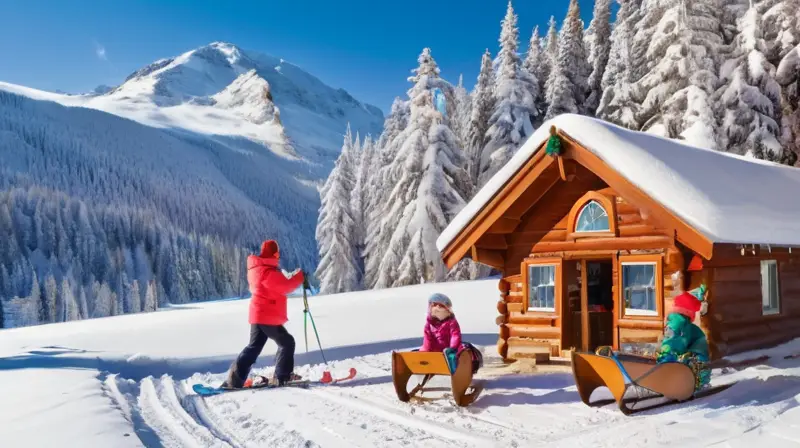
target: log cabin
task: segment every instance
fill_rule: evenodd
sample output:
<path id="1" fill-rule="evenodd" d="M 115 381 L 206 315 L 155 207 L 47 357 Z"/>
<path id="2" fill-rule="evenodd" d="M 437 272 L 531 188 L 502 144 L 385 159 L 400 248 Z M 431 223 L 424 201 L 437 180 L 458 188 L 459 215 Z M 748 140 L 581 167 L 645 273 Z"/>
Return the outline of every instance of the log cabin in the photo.
<path id="1" fill-rule="evenodd" d="M 630 130 L 588 117 L 566 114 L 545 122 L 459 213 L 437 239 L 437 248 L 449 268 L 465 257 L 501 271 L 497 350 L 504 359 L 568 357 L 571 350 L 591 351 L 606 344 L 624 352 L 653 353 L 663 333 L 665 319 L 680 288 L 707 285 L 707 310 L 694 321 L 708 336 L 712 360 L 745 351 L 773 346 L 800 336 L 800 169 L 760 160 L 689 146 L 681 142 Z M 685 277 L 689 285 L 677 283 Z"/>

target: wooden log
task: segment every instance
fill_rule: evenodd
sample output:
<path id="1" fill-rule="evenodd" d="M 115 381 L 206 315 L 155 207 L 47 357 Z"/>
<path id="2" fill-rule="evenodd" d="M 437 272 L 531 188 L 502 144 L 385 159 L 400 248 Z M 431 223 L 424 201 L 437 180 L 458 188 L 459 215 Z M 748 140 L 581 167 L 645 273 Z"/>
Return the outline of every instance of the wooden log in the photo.
<path id="1" fill-rule="evenodd" d="M 509 322 L 514 324 L 538 326 L 552 327 L 556 326 L 557 316 L 550 316 L 533 314 L 530 312 L 526 313 L 513 313 L 509 314 Z"/>
<path id="2" fill-rule="evenodd" d="M 550 345 L 558 345 L 558 339 L 535 339 L 516 337 L 511 337 L 507 339 L 507 341 L 510 347 L 515 345 L 519 347 L 520 346 L 535 347 L 547 347 L 549 351 Z"/>
<path id="3" fill-rule="evenodd" d="M 506 236 L 502 234 L 485 234 L 476 242 L 475 246 L 482 249 L 495 250 L 505 250 L 509 247 L 506 241 Z"/>
<path id="4" fill-rule="evenodd" d="M 658 228 L 648 224 L 627 224 L 618 226 L 618 233 L 619 237 L 628 237 L 651 236 L 669 236 L 670 234 L 669 229 Z"/>
<path id="5" fill-rule="evenodd" d="M 640 208 L 633 204 L 624 200 L 624 198 L 617 196 L 616 205 L 615 204 L 616 210 L 618 215 L 623 214 L 640 214 Z"/>
<path id="6" fill-rule="evenodd" d="M 642 236 L 644 237 L 614 238 L 601 238 L 563 242 L 540 242 L 533 246 L 532 252 L 547 252 L 570 251 L 586 250 L 643 249 L 662 249 L 674 245 L 674 238 L 663 236 Z"/>
<path id="7" fill-rule="evenodd" d="M 509 338 L 507 341 L 508 346 L 507 351 L 507 357 L 510 359 L 535 359 L 537 363 L 545 363 L 549 361 L 552 350 L 552 346 L 558 341 L 536 341 L 517 338 Z"/>
<path id="8" fill-rule="evenodd" d="M 644 222 L 641 215 L 637 212 L 638 213 L 624 213 L 626 214 L 618 213 L 617 216 L 618 226 L 627 225 L 640 224 Z"/>
<path id="9" fill-rule="evenodd" d="M 559 339 L 561 336 L 560 328 L 547 326 L 540 326 L 510 323 L 505 325 L 509 330 L 510 337 L 518 337 L 540 339 Z"/>
<path id="10" fill-rule="evenodd" d="M 506 340 L 502 338 L 498 338 L 497 345 L 497 351 L 498 353 L 501 358 L 506 359 L 507 357 L 507 353 L 508 345 Z"/>
<path id="11" fill-rule="evenodd" d="M 498 313 L 502 315 L 506 315 L 508 313 L 507 306 L 506 302 L 503 300 L 501 300 L 497 302 L 497 309 Z"/>
<path id="12" fill-rule="evenodd" d="M 511 218 L 503 216 L 499 218 L 491 225 L 486 233 L 495 234 L 507 234 L 512 233 L 519 224 L 520 223 L 520 219 Z"/>
<path id="13" fill-rule="evenodd" d="M 551 230 L 517 232 L 515 232 L 507 237 L 509 247 L 525 246 L 529 247 L 540 241 L 566 241 L 567 233 L 566 229 L 551 229 Z"/>
<path id="14" fill-rule="evenodd" d="M 723 283 L 732 282 L 736 283 L 747 282 L 753 282 L 759 285 L 761 278 L 760 270 L 757 266 L 754 265 L 750 266 L 737 266 L 714 268 L 714 277 L 715 283 Z"/>
<path id="15" fill-rule="evenodd" d="M 715 274 L 715 281 L 711 287 L 716 302 L 732 303 L 753 300 L 761 301 L 761 287 L 760 282 L 722 282 L 716 281 L 716 272 Z"/>
<path id="16" fill-rule="evenodd" d="M 496 325 L 500 326 L 508 323 L 508 315 L 504 314 L 497 316 L 495 320 Z"/>
<path id="17" fill-rule="evenodd" d="M 499 333 L 499 337 L 502 339 L 507 340 L 509 336 L 509 330 L 506 324 L 504 324 L 500 326 Z"/>
<path id="18" fill-rule="evenodd" d="M 510 289 L 511 284 L 509 280 L 505 278 L 498 280 L 498 287 L 499 291 L 507 293 Z"/>
<path id="19" fill-rule="evenodd" d="M 499 269 L 503 269 L 505 262 L 503 252 L 492 250 L 480 249 L 473 245 L 472 250 L 472 259 L 477 262 Z"/>
<path id="20" fill-rule="evenodd" d="M 524 297 L 520 294 L 516 294 L 514 295 L 509 295 L 505 298 L 505 302 L 508 304 L 515 303 L 522 304 L 523 300 L 524 302 Z"/>
<path id="21" fill-rule="evenodd" d="M 736 343 L 752 337 L 758 337 L 769 332 L 770 328 L 765 322 L 749 325 L 741 325 L 734 327 L 719 329 L 719 333 L 718 340 L 731 344 L 732 343 Z"/>
<path id="22" fill-rule="evenodd" d="M 520 302 L 507 302 L 507 313 L 511 314 L 514 313 L 519 313 L 523 312 L 523 308 L 524 308 L 523 304 L 520 300 Z"/>
<path id="23" fill-rule="evenodd" d="M 623 328 L 619 330 L 619 335 L 620 343 L 657 343 L 663 334 L 661 330 L 645 329 L 629 329 Z"/>
<path id="24" fill-rule="evenodd" d="M 664 324 L 661 319 L 657 320 L 628 319 L 627 319 L 618 319 L 618 326 L 620 329 L 643 330 L 656 330 L 660 331 L 663 330 Z"/>

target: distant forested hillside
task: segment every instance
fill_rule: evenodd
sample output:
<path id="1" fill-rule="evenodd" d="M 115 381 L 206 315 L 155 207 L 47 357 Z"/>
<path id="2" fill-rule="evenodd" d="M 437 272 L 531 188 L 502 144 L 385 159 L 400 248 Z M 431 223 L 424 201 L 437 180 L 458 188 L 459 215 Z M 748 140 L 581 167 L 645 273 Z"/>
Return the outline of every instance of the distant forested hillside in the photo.
<path id="1" fill-rule="evenodd" d="M 177 303 L 240 295 L 246 288 L 244 258 L 267 237 L 279 240 L 284 267 L 314 269 L 318 255 L 313 237 L 319 201 L 317 190 L 296 172 L 315 176 L 304 162 L 283 159 L 260 145 L 237 142 L 235 150 L 222 139 L 157 129 L 97 110 L 67 107 L 0 91 L 0 294 L 4 327 L 71 320 L 151 310 L 158 304 Z"/>

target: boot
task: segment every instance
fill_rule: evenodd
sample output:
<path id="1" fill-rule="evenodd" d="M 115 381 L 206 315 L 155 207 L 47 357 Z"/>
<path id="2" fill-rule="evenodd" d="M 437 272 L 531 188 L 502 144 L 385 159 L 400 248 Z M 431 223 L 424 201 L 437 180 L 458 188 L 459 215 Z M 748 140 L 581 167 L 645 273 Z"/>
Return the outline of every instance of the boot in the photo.
<path id="1" fill-rule="evenodd" d="M 269 382 L 270 386 L 283 386 L 289 383 L 297 382 L 302 380 L 302 377 L 294 373 L 291 373 L 288 379 L 279 379 L 273 376 Z"/>
<path id="2" fill-rule="evenodd" d="M 240 377 L 238 373 L 236 367 L 235 363 L 230 366 L 226 380 L 221 385 L 222 388 L 239 389 L 244 387 L 245 380 Z"/>

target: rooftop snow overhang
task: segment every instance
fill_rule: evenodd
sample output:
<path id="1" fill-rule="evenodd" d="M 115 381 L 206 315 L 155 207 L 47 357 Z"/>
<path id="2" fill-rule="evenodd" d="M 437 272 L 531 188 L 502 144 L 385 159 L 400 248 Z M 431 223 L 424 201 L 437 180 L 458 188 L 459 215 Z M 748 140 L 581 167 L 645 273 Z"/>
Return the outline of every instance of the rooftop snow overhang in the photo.
<path id="1" fill-rule="evenodd" d="M 437 246 L 447 266 L 451 267 L 467 254 L 478 261 L 497 267 L 502 260 L 503 238 L 494 237 L 493 233 L 510 234 L 519 222 L 505 213 L 519 200 L 536 201 L 552 186 L 551 182 L 564 181 L 541 175 L 551 170 L 557 159 L 546 155 L 544 150 L 550 125 L 555 126 L 564 146 L 562 158 L 580 164 L 594 173 L 627 200 L 649 211 L 661 222 L 669 224 L 675 231 L 675 239 L 710 261 L 713 254 L 714 240 L 707 232 L 702 232 L 672 211 L 614 168 L 599 154 L 580 142 L 570 134 L 569 130 L 585 121 L 597 121 L 586 117 L 579 117 L 576 124 L 574 116 L 567 115 L 555 118 L 541 126 L 510 161 L 494 176 L 462 210 L 441 234 L 437 241 Z M 487 244 L 496 246 L 494 251 L 486 249 Z M 531 188 L 534 182 L 544 188 Z M 658 160 L 651 157 L 650 163 L 658 164 Z M 477 248 L 476 244 L 480 239 L 482 248 Z M 592 140 L 595 145 L 603 140 Z M 731 241 L 717 240 L 718 244 Z M 681 147 L 686 145 L 674 144 Z"/>

